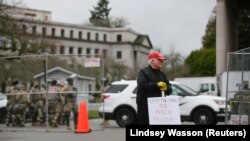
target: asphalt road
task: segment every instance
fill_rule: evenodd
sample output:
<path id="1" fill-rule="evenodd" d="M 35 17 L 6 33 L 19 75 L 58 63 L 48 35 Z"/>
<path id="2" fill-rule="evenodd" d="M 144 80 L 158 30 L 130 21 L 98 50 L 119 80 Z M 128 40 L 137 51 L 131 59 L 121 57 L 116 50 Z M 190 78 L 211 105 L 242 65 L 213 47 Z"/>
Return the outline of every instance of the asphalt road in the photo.
<path id="1" fill-rule="evenodd" d="M 93 120 L 89 120 L 91 132 L 87 133 L 76 133 L 72 130 L 66 130 L 66 126 L 60 126 L 57 128 L 35 127 L 33 127 L 29 124 L 26 125 L 26 127 L 7 127 L 3 124 L 0 124 L 0 141 L 125 141 L 126 139 L 125 128 L 121 128 L 114 122 L 116 121 L 110 121 L 110 125 L 105 126 L 99 125 L 102 121 L 102 119 L 95 119 Z M 183 122 L 182 125 L 194 125 L 194 123 L 190 122 Z M 223 124 L 225 123 L 219 123 L 219 125 Z"/>
<path id="2" fill-rule="evenodd" d="M 55 129 L 49 128 L 46 131 L 46 127 L 32 127 L 28 125 L 26 126 L 28 127 L 20 128 L 12 128 L 14 127 L 8 128 L 3 124 L 0 125 L 0 141 L 84 141 L 102 141 L 106 140 L 111 141 L 125 141 L 125 128 L 120 128 L 114 121 L 110 121 L 110 125 L 106 126 L 101 126 L 100 124 L 102 120 L 103 119 L 96 119 L 94 120 L 90 120 L 90 129 L 93 130 L 89 133 L 76 133 L 73 131 L 69 131 L 65 129 L 67 128 L 63 126 L 59 126 L 61 127 Z"/>
<path id="3" fill-rule="evenodd" d="M 89 120 L 89 127 L 92 131 L 89 133 L 77 133 L 76 134 L 74 130 L 66 130 L 66 126 L 59 126 L 58 128 L 42 127 L 35 127 L 31 126 L 31 123 L 27 123 L 25 127 L 8 127 L 7 128 L 5 124 L 0 124 L 0 141 L 124 141 L 126 140 L 125 136 L 125 128 L 121 128 L 117 125 L 115 121 L 110 121 L 110 125 L 105 126 L 99 125 L 102 121 L 102 119 L 92 119 L 94 120 Z M 88 108 L 93 110 L 98 108 L 101 104 L 90 104 Z M 181 124 L 186 125 L 194 125 L 194 123 L 188 122 L 184 122 Z M 222 124 L 224 123 L 220 123 L 218 124 Z"/>

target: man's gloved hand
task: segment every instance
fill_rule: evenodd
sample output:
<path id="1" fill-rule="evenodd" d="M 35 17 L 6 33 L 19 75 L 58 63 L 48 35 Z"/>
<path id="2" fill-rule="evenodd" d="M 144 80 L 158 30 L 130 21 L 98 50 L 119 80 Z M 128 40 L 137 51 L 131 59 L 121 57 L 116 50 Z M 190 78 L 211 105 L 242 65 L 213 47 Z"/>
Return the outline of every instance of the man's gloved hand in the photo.
<path id="1" fill-rule="evenodd" d="M 157 86 L 160 87 L 166 87 L 166 83 L 162 81 L 161 81 L 157 83 Z"/>
<path id="2" fill-rule="evenodd" d="M 166 91 L 167 90 L 167 86 L 163 87 L 160 87 L 161 92 L 162 91 Z"/>
<path id="3" fill-rule="evenodd" d="M 165 82 L 161 81 L 157 83 L 157 85 L 160 89 L 162 91 L 166 91 L 167 90 L 167 86 Z"/>

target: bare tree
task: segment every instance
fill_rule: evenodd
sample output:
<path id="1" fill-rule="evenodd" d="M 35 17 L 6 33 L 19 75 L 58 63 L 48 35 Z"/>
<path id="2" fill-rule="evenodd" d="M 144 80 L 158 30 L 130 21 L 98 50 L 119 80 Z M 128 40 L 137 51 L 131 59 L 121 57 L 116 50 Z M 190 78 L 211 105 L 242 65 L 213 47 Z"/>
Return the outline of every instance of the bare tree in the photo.
<path id="1" fill-rule="evenodd" d="M 177 76 L 184 76 L 189 72 L 189 68 L 188 66 L 184 64 L 184 59 L 185 59 L 180 53 L 176 52 L 174 46 L 171 46 L 170 49 L 170 53 L 166 55 L 167 60 L 165 66 L 163 67 L 163 71 L 167 72 L 168 76 L 169 79 L 172 80 Z"/>

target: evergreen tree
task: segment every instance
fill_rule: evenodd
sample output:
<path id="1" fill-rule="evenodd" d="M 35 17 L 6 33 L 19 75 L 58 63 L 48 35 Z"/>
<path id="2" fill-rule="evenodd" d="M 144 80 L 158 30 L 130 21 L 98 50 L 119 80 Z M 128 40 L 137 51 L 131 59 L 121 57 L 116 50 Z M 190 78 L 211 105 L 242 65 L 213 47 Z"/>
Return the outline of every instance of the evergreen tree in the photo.
<path id="1" fill-rule="evenodd" d="M 209 20 L 208 25 L 207 23 L 205 34 L 202 38 L 202 42 L 203 48 L 216 48 L 216 18 L 215 14 L 216 14 L 214 10 L 213 13 Z"/>
<path id="2" fill-rule="evenodd" d="M 91 16 L 89 20 L 91 24 L 95 25 L 93 26 L 109 27 L 110 27 L 109 14 L 109 13 L 111 9 L 112 8 L 108 8 L 109 1 L 107 0 L 99 0 L 98 4 L 97 5 L 97 6 L 92 7 L 95 9 L 91 10 L 90 9 L 91 15 Z"/>
<path id="3" fill-rule="evenodd" d="M 216 14 L 214 9 L 212 16 L 210 18 L 206 27 L 206 31 L 204 36 L 202 38 L 202 48 L 198 50 L 192 51 L 190 55 L 186 58 L 185 63 L 189 66 L 190 70 L 190 76 L 213 76 L 215 75 L 216 65 L 215 66 L 216 62 Z"/>

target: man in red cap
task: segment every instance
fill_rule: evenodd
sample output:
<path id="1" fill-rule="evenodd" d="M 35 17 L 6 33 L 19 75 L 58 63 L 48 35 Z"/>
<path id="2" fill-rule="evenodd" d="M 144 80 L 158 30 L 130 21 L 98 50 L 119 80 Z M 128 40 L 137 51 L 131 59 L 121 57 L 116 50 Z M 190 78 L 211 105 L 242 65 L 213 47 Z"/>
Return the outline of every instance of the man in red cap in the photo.
<path id="1" fill-rule="evenodd" d="M 161 97 L 162 95 L 162 91 L 163 91 L 165 95 L 169 95 L 172 93 L 172 89 L 171 84 L 170 84 L 166 74 L 165 74 L 161 71 L 162 65 L 166 59 L 163 55 L 156 51 L 152 52 L 148 55 L 148 62 L 149 66 L 144 68 L 139 71 L 137 78 L 137 86 L 138 84 L 137 92 L 137 96 L 136 100 L 137 106 L 137 112 L 138 124 L 147 125 L 149 125 L 149 120 L 148 107 L 147 98 L 152 97 Z"/>

